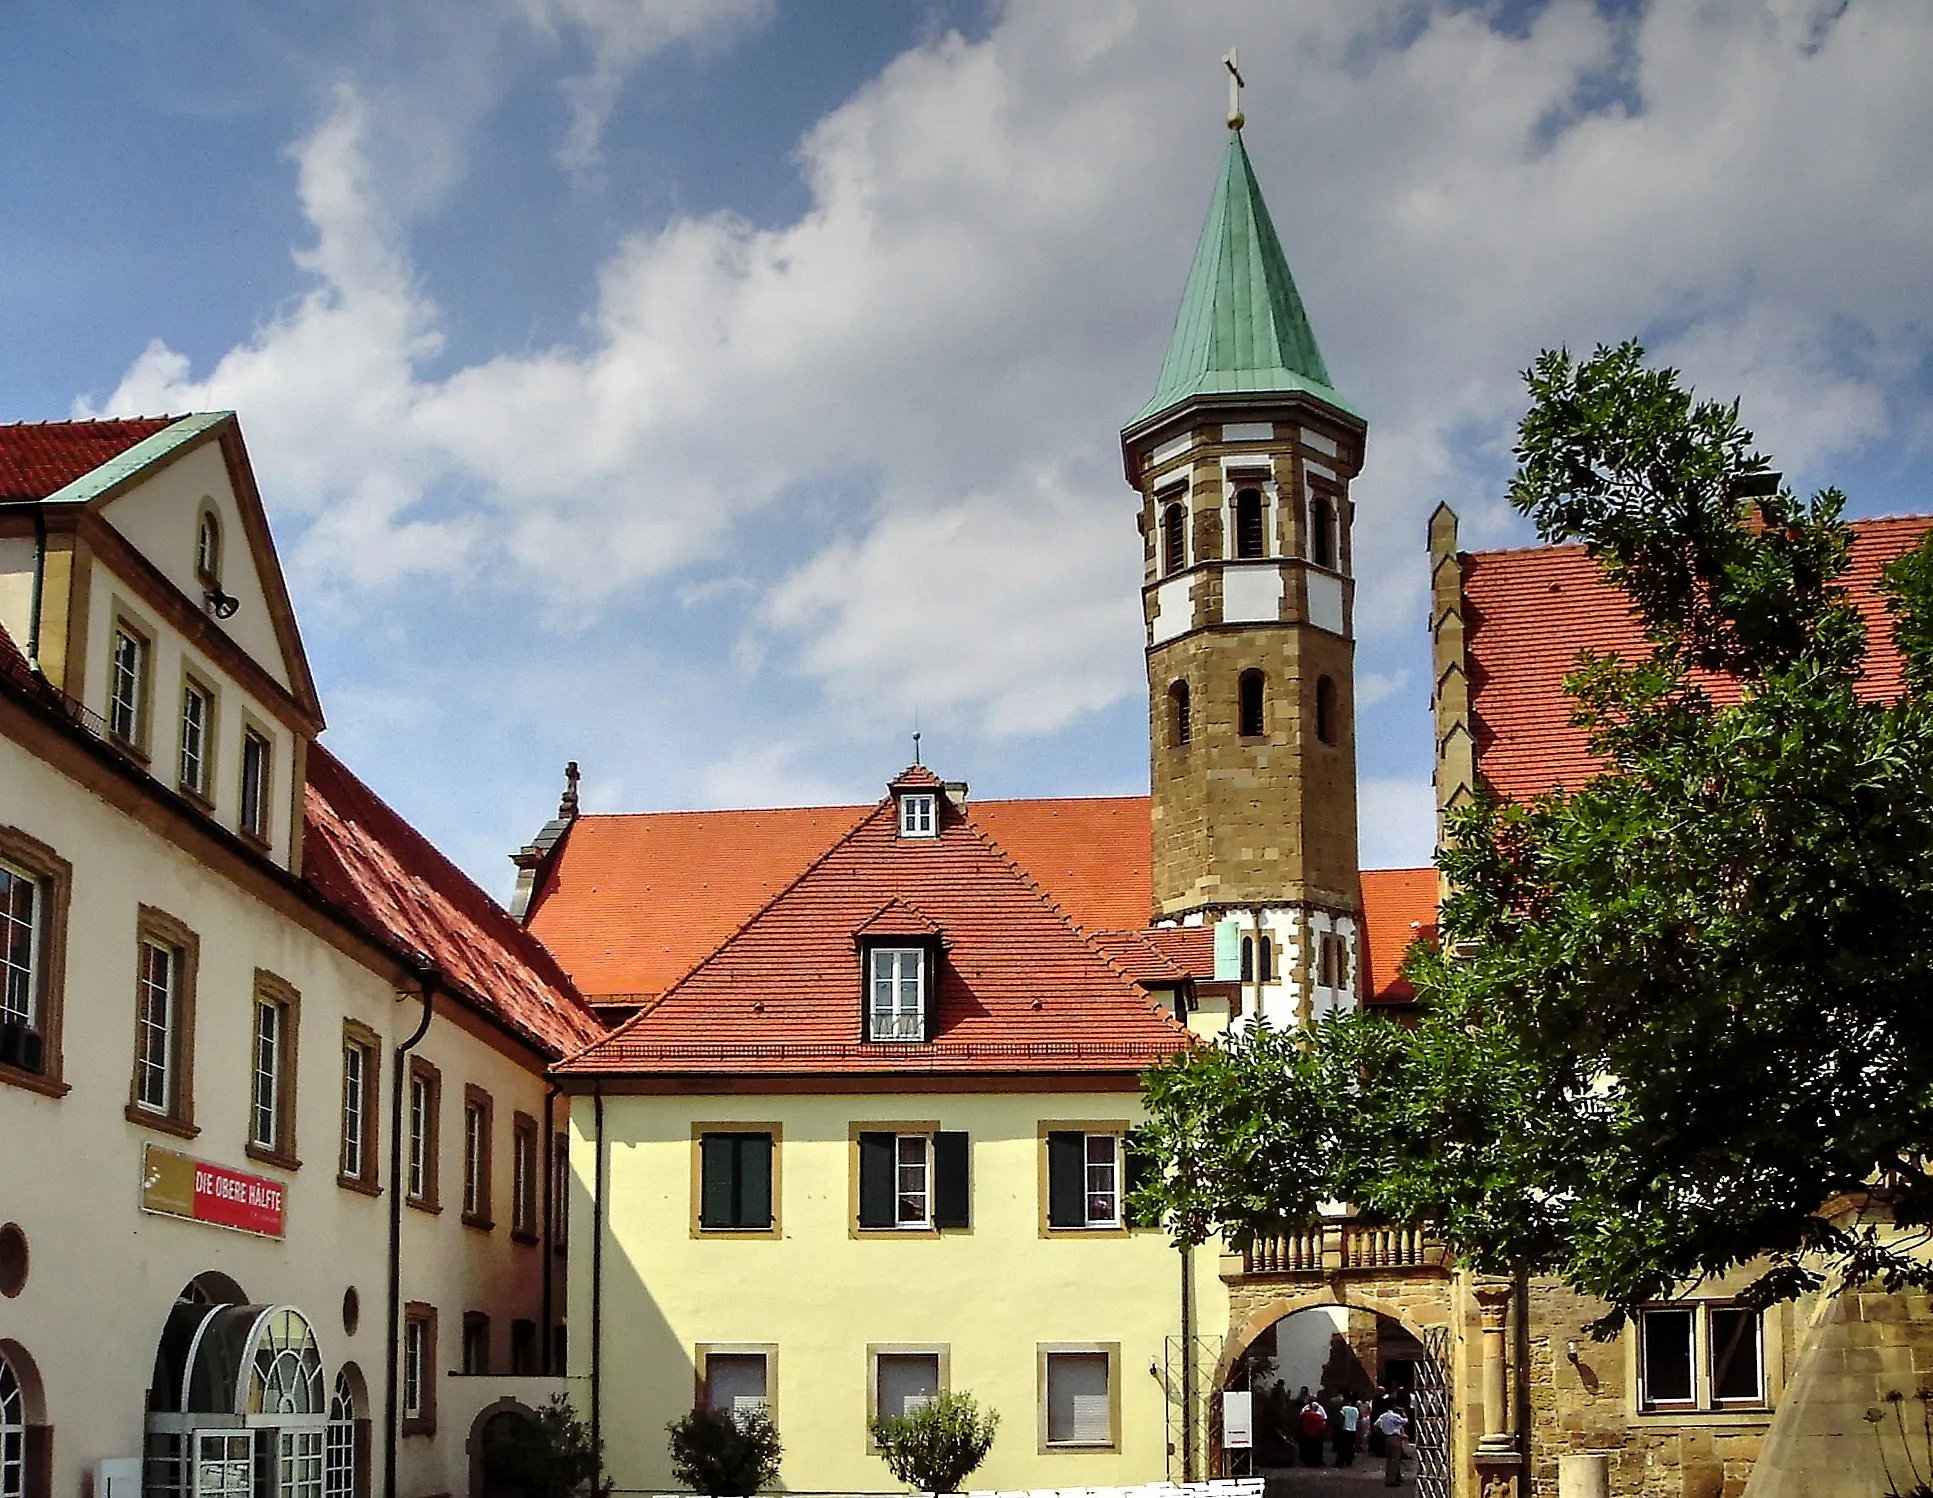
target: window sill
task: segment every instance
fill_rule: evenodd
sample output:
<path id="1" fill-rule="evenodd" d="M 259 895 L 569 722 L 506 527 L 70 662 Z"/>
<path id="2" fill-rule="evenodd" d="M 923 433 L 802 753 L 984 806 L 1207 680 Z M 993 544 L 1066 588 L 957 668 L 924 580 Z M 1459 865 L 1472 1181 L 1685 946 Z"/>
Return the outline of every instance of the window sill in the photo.
<path id="1" fill-rule="evenodd" d="M 1049 1225 L 1042 1230 L 1042 1238 L 1127 1238 L 1133 1235 L 1133 1228 L 1125 1225 L 1067 1226 L 1057 1226 Z"/>
<path id="2" fill-rule="evenodd" d="M 204 791 L 184 782 L 177 785 L 177 792 L 181 797 L 206 815 L 212 815 L 215 810 L 214 802 Z"/>
<path id="3" fill-rule="evenodd" d="M 245 1153 L 250 1159 L 285 1170 L 294 1171 L 300 1169 L 301 1161 L 291 1153 L 267 1148 L 251 1141 L 245 1147 Z"/>
<path id="4" fill-rule="evenodd" d="M 760 1227 L 717 1227 L 700 1224 L 693 1229 L 691 1236 L 697 1239 L 725 1240 L 746 1239 L 780 1239 L 782 1234 L 777 1224 Z M 884 1234 L 892 1230 L 866 1230 Z"/>
<path id="5" fill-rule="evenodd" d="M 407 1205 L 417 1210 L 433 1215 L 440 1214 L 443 1209 L 437 1200 L 430 1198 L 411 1195 L 405 1198 Z"/>
<path id="6" fill-rule="evenodd" d="M 270 840 L 266 835 L 251 828 L 238 825 L 235 833 L 243 843 L 256 851 L 269 856 L 273 851 Z"/>
<path id="7" fill-rule="evenodd" d="M 512 1242 L 528 1246 L 537 1246 L 541 1241 L 539 1235 L 530 1229 L 513 1228 L 509 1236 Z"/>
<path id="8" fill-rule="evenodd" d="M 462 1213 L 459 1219 L 464 1226 L 486 1233 L 494 1230 L 494 1220 L 488 1216 L 469 1213 Z"/>
<path id="9" fill-rule="evenodd" d="M 384 1190 L 378 1182 L 368 1180 L 339 1173 L 337 1177 L 337 1184 L 343 1188 L 373 1198 L 380 1197 Z"/>
<path id="10" fill-rule="evenodd" d="M 1709 1427 L 1766 1425 L 1774 1416 L 1771 1404 L 1719 1408 L 1661 1407 L 1642 1408 L 1636 1411 L 1636 1419 L 1648 1423 L 1669 1423 L 1686 1426 Z"/>
<path id="11" fill-rule="evenodd" d="M 182 1139 L 194 1139 L 202 1131 L 190 1120 L 154 1112 L 134 1103 L 129 1103 L 124 1109 L 124 1116 L 131 1123 Z"/>
<path id="12" fill-rule="evenodd" d="M 64 1082 L 58 1076 L 29 1071 L 15 1066 L 0 1064 L 0 1083 L 55 1098 L 64 1097 L 71 1089 L 71 1085 Z"/>
<path id="13" fill-rule="evenodd" d="M 1040 1448 L 1041 1454 L 1047 1455 L 1058 1454 L 1084 1454 L 1098 1452 L 1115 1451 L 1119 1449 L 1119 1441 L 1110 1439 L 1106 1441 L 1084 1442 L 1065 1441 L 1059 1442 L 1042 1442 Z"/>
<path id="14" fill-rule="evenodd" d="M 419 1436 L 434 1437 L 436 1430 L 436 1418 L 432 1417 L 403 1418 L 400 1424 L 401 1435 L 405 1437 Z"/>
<path id="15" fill-rule="evenodd" d="M 107 742 L 114 748 L 146 769 L 151 763 L 149 752 L 140 745 L 115 734 L 110 730 L 107 736 Z"/>

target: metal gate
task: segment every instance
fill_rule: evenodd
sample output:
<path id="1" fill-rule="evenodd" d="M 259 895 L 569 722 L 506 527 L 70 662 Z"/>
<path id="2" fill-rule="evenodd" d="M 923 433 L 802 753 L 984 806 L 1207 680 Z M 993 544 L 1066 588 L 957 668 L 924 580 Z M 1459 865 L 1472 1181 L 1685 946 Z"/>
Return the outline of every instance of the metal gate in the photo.
<path id="1" fill-rule="evenodd" d="M 1425 1328 L 1418 1335 L 1429 1355 L 1417 1364 L 1412 1403 L 1412 1436 L 1416 1468 L 1416 1498 L 1450 1498 L 1451 1488 L 1451 1401 L 1448 1374 L 1451 1356 L 1451 1334 L 1448 1328 Z"/>
<path id="2" fill-rule="evenodd" d="M 1166 1443 L 1166 1477 L 1171 1481 L 1202 1480 L 1209 1456 L 1211 1417 L 1219 1413 L 1217 1390 L 1212 1385 L 1226 1339 L 1211 1334 L 1185 1339 L 1174 1335 L 1165 1339 L 1162 1373 Z"/>

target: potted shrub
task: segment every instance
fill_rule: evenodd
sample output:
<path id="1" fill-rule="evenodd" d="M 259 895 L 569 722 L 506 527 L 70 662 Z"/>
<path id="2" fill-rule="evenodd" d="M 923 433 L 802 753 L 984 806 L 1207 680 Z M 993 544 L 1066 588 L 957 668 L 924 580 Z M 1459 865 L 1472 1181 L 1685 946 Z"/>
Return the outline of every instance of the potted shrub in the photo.
<path id="1" fill-rule="evenodd" d="M 673 1476 L 696 1492 L 714 1498 L 745 1498 L 776 1482 L 783 1448 L 776 1429 L 764 1407 L 759 1406 L 736 1412 L 698 1409 L 667 1426 Z"/>
<path id="2" fill-rule="evenodd" d="M 997 1411 L 982 1411 L 969 1393 L 943 1393 L 923 1406 L 903 1415 L 875 1418 L 870 1429 L 891 1474 L 917 1492 L 941 1494 L 958 1492 L 966 1478 L 981 1465 L 992 1445 L 999 1420 Z"/>

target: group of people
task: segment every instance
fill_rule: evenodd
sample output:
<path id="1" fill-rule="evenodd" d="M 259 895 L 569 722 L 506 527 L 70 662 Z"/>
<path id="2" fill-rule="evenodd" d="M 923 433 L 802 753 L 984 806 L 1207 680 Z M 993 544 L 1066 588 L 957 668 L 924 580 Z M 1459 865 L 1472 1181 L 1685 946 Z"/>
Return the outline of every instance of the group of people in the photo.
<path id="1" fill-rule="evenodd" d="M 1336 1467 L 1354 1466 L 1359 1446 L 1365 1444 L 1370 1455 L 1384 1458 L 1386 1485 L 1399 1485 L 1410 1433 L 1407 1391 L 1377 1387 L 1371 1396 L 1350 1396 L 1323 1389 L 1312 1395 L 1306 1384 L 1291 1398 L 1280 1380 L 1261 1396 L 1265 1424 L 1293 1445 L 1303 1466 L 1323 1467 L 1325 1446 L 1334 1449 Z"/>

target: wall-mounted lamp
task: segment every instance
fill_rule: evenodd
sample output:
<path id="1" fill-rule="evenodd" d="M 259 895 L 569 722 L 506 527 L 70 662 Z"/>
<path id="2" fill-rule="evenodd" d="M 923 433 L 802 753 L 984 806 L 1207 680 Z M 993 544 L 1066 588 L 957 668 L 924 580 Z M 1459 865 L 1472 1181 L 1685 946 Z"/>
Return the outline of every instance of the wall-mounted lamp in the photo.
<path id="1" fill-rule="evenodd" d="M 240 599 L 227 593 L 218 585 L 209 585 L 204 592 L 205 604 L 210 613 L 219 619 L 225 620 L 233 616 L 240 606 Z"/>
<path id="2" fill-rule="evenodd" d="M 1574 1340 L 1567 1341 L 1567 1357 L 1570 1362 L 1577 1363 L 1579 1356 L 1578 1343 Z"/>

